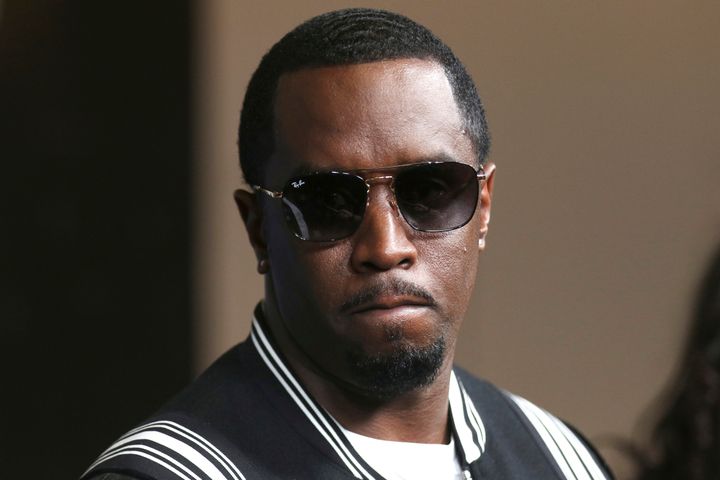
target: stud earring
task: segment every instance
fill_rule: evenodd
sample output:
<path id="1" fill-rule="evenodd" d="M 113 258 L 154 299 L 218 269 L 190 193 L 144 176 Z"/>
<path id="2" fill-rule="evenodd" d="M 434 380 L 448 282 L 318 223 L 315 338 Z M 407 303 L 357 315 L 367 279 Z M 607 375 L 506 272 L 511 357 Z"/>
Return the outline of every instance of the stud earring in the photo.
<path id="1" fill-rule="evenodd" d="M 269 268 L 269 264 L 268 260 L 263 258 L 258 260 L 257 270 L 259 274 L 265 274 L 268 272 Z"/>
<path id="2" fill-rule="evenodd" d="M 485 240 L 484 238 L 480 238 L 478 241 L 478 248 L 480 249 L 484 249 L 485 245 Z"/>

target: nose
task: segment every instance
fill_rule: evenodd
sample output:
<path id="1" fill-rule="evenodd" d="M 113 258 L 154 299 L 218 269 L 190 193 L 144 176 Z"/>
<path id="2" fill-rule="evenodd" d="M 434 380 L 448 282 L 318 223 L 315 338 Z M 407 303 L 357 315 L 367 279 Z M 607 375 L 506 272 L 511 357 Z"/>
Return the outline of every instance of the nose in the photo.
<path id="1" fill-rule="evenodd" d="M 354 270 L 361 273 L 369 273 L 387 271 L 394 268 L 409 269 L 417 262 L 417 249 L 412 240 L 412 229 L 401 216 L 397 206 L 392 192 L 388 185 L 378 185 L 370 188 L 369 201 L 362 223 L 353 238 L 353 249 L 351 257 L 351 264 Z"/>

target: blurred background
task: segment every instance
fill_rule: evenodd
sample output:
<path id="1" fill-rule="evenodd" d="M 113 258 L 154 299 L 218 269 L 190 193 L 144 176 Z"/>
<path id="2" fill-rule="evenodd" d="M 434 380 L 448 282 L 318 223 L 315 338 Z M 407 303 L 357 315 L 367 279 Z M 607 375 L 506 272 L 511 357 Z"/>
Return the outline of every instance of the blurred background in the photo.
<path id="1" fill-rule="evenodd" d="M 232 200 L 232 190 L 242 185 L 234 146 L 239 110 L 247 81 L 265 51 L 287 31 L 316 13 L 360 3 L 328 1 L 179 0 L 113 4 L 77 0 L 0 0 L 0 340 L 1 354 L 0 463 L 7 478 L 25 478 L 30 465 L 36 478 L 75 478 L 109 442 L 148 415 L 225 350 L 247 336 L 251 310 L 263 293 L 253 257 Z M 694 292 L 709 256 L 720 239 L 720 36 L 720 4 L 708 1 L 609 2 L 431 1 L 365 1 L 361 4 L 399 11 L 430 27 L 454 49 L 473 75 L 486 106 L 494 142 L 491 158 L 498 166 L 492 223 L 474 297 L 456 359 L 464 367 L 530 399 L 579 427 L 621 467 L 606 440 L 613 436 L 643 441 L 659 397 L 675 368 L 688 325 Z"/>

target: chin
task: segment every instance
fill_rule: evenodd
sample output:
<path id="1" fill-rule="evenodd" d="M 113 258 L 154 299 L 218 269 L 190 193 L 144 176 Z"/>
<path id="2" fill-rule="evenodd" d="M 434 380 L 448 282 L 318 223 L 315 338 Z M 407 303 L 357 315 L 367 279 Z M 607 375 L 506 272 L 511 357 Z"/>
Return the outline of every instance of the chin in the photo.
<path id="1" fill-rule="evenodd" d="M 435 341 L 428 345 L 419 346 L 406 342 L 394 342 L 390 348 L 378 353 L 368 353 L 360 349 L 349 351 L 347 355 L 347 362 L 352 381 L 368 399 L 382 401 L 391 400 L 405 394 L 422 388 L 429 385 L 436 379 L 445 359 L 446 347 L 445 337 L 440 336 Z"/>

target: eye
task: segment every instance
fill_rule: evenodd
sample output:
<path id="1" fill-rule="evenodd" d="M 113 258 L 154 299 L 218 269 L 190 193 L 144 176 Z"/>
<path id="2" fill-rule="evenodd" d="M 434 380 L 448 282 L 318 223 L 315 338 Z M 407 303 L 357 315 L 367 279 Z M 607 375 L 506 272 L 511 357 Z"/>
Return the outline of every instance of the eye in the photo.
<path id="1" fill-rule="evenodd" d="M 405 185 L 402 197 L 403 204 L 408 208 L 418 211 L 428 211 L 446 203 L 450 190 L 446 182 L 440 178 L 434 177 L 415 177 L 411 183 Z"/>
<path id="2" fill-rule="evenodd" d="M 350 191 L 343 189 L 338 189 L 334 190 L 318 190 L 316 193 L 316 206 L 338 218 L 347 219 L 354 217 L 354 206 L 355 202 Z"/>

